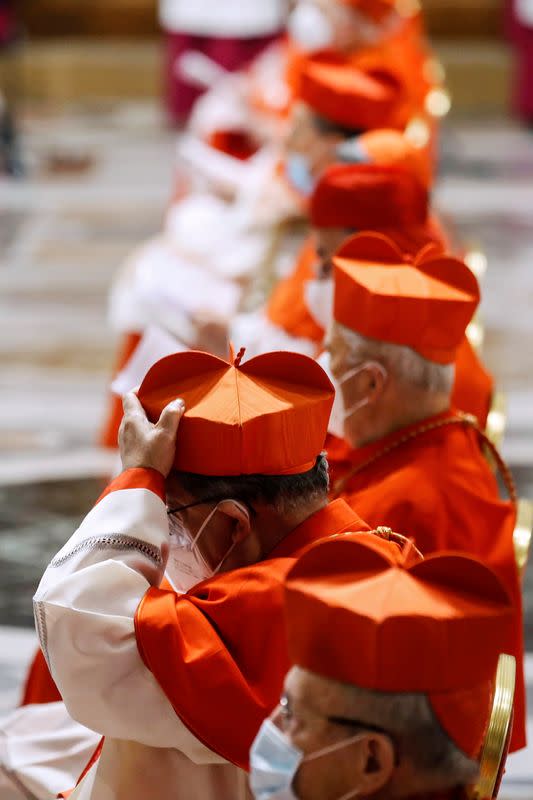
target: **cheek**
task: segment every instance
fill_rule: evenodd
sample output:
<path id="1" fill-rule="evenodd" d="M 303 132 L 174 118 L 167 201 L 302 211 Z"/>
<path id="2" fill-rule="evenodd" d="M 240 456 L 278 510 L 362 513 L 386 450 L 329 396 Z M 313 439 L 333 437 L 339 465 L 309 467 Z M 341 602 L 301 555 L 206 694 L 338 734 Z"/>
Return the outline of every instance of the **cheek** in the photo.
<path id="1" fill-rule="evenodd" d="M 301 764 L 293 783 L 293 789 L 296 797 L 302 800 L 313 800 L 327 797 L 328 779 L 328 771 L 322 766 L 319 760 L 315 762 L 305 762 Z"/>

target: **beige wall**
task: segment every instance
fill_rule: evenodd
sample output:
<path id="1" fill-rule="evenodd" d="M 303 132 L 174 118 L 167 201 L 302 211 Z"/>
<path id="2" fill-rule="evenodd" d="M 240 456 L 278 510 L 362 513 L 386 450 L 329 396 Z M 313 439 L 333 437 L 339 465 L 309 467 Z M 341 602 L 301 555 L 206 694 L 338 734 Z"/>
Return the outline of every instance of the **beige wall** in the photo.
<path id="1" fill-rule="evenodd" d="M 123 36 L 139 38 L 154 36 L 157 32 L 156 11 L 157 0 L 37 0 L 20 0 L 23 18 L 32 36 L 95 36 L 102 37 Z M 430 31 L 434 36 L 453 37 L 498 38 L 501 34 L 502 0 L 422 0 Z"/>

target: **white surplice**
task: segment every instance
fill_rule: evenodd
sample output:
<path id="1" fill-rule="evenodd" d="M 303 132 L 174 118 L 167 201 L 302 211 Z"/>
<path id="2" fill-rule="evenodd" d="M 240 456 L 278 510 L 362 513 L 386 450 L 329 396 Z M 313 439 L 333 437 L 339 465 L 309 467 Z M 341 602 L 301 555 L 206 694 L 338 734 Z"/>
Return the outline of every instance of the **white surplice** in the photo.
<path id="1" fill-rule="evenodd" d="M 0 800 L 27 800 L 31 798 L 46 800 L 74 784 L 97 747 L 101 737 L 73 720 L 62 702 L 22 706 L 0 719 Z"/>
<path id="2" fill-rule="evenodd" d="M 34 598 L 36 624 L 43 652 L 70 714 L 76 720 L 106 737 L 102 755 L 71 797 L 86 800 L 144 800 L 148 797 L 170 796 L 177 800 L 237 800 L 246 796 L 246 775 L 205 747 L 181 722 L 155 678 L 142 661 L 136 643 L 134 617 L 140 601 L 149 588 L 161 584 L 168 553 L 169 541 L 166 505 L 154 491 L 136 487 L 137 475 L 146 472 L 135 470 L 125 474 L 132 476 L 131 486 L 108 493 L 90 512 L 80 527 L 47 568 Z"/>

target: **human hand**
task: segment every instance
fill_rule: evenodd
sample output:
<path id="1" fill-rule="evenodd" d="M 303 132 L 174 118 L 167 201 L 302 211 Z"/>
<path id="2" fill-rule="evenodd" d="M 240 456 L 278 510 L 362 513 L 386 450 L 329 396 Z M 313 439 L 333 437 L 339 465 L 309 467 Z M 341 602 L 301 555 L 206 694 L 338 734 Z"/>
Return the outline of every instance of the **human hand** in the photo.
<path id="1" fill-rule="evenodd" d="M 157 423 L 153 425 L 148 419 L 140 401 L 133 391 L 123 397 L 124 416 L 119 431 L 119 446 L 123 469 L 138 468 L 149 468 L 157 470 L 165 477 L 170 473 L 175 456 L 176 436 L 180 421 L 185 411 L 185 406 L 183 400 L 177 399 L 168 404 L 163 410 Z"/>

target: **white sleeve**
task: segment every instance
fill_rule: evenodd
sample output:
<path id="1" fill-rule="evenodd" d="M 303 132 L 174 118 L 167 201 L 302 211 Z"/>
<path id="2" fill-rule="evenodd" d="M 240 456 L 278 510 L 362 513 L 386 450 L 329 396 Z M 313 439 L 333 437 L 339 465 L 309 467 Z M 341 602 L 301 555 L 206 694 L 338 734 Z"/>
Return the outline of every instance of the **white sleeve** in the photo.
<path id="1" fill-rule="evenodd" d="M 62 702 L 54 702 L 22 706 L 0 720 L 0 798 L 4 800 L 19 797 L 25 800 L 30 797 L 40 800 L 49 800 L 67 787 L 73 786 L 96 749 L 101 736 L 72 720 Z"/>
<path id="2" fill-rule="evenodd" d="M 210 751 L 183 725 L 154 677 L 144 664 L 137 648 L 134 623 L 136 609 L 147 590 L 161 582 L 168 553 L 168 525 L 165 505 L 158 495 L 146 488 L 121 488 L 107 494 L 91 511 L 76 532 L 48 566 L 34 597 L 34 608 L 37 630 L 44 655 L 71 716 L 87 727 L 113 738 L 137 741 L 148 746 L 175 748 L 197 763 L 223 763 L 223 759 Z"/>

